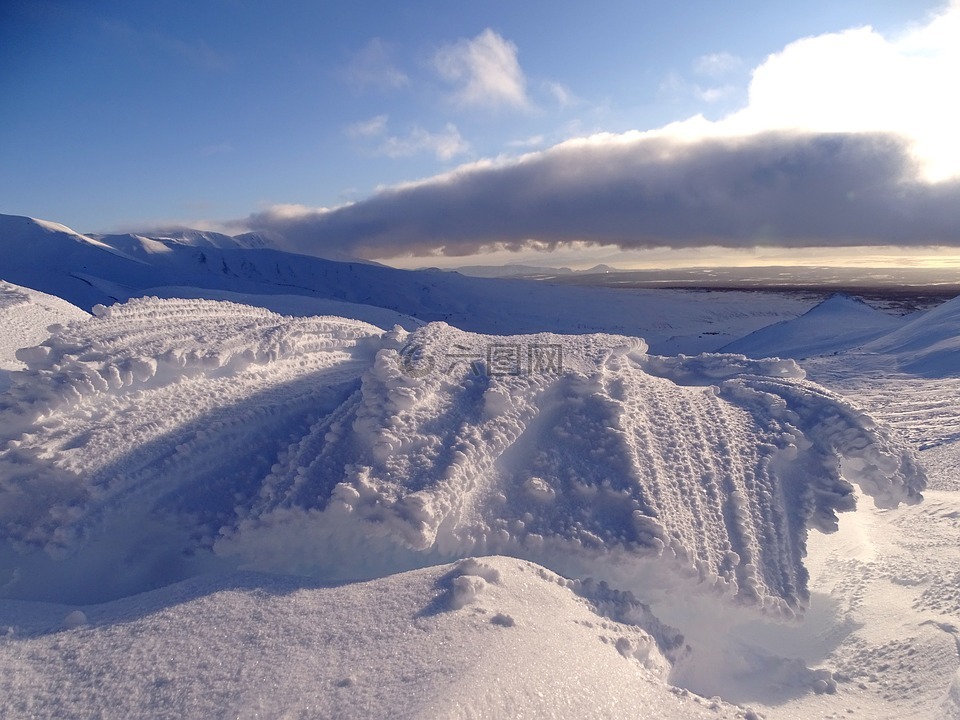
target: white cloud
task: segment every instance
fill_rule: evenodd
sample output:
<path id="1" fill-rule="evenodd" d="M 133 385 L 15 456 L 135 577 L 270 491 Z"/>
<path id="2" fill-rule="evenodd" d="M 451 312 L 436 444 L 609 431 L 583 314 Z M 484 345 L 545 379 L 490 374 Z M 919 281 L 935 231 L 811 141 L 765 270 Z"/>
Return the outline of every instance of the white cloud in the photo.
<path id="1" fill-rule="evenodd" d="M 463 139 L 455 125 L 448 122 L 442 131 L 433 133 L 416 124 L 406 136 L 393 136 L 386 138 L 376 152 L 392 158 L 406 157 L 423 153 L 433 153 L 439 160 L 447 161 L 457 156 L 469 152 L 470 147 L 468 142 Z"/>
<path id="2" fill-rule="evenodd" d="M 446 161 L 470 151 L 470 144 L 463 138 L 454 124 L 448 122 L 440 132 L 432 132 L 415 123 L 405 135 L 395 135 L 389 133 L 388 115 L 384 114 L 349 125 L 345 130 L 347 136 L 360 141 L 367 141 L 366 151 L 376 155 L 381 155 L 393 158 L 407 157 L 427 153 L 435 155 L 439 160 Z M 371 141 L 377 145 L 371 146 Z"/>
<path id="3" fill-rule="evenodd" d="M 721 52 L 701 56 L 695 61 L 693 66 L 694 72 L 700 75 L 713 78 L 718 78 L 728 74 L 737 69 L 741 66 L 742 62 L 740 58 L 727 52 Z"/>
<path id="4" fill-rule="evenodd" d="M 703 88 L 698 86 L 694 89 L 698 98 L 704 102 L 709 103 L 714 103 L 731 96 L 737 91 L 737 87 L 730 85 L 719 86 Z"/>
<path id="5" fill-rule="evenodd" d="M 353 57 L 346 69 L 346 77 L 348 81 L 358 88 L 372 87 L 381 90 L 394 90 L 407 86 L 410 81 L 408 76 L 395 66 L 390 56 L 390 47 L 379 38 L 373 38 Z"/>
<path id="6" fill-rule="evenodd" d="M 739 89 L 735 86 L 730 84 L 715 86 L 703 86 L 698 83 L 688 81 L 677 73 L 671 71 L 661 82 L 659 88 L 660 93 L 673 101 L 685 100 L 691 96 L 704 103 L 712 104 L 734 95 Z"/>
<path id="7" fill-rule="evenodd" d="M 454 101 L 462 107 L 497 107 L 504 106 L 522 108 L 530 106 L 526 88 L 526 80 L 518 61 L 516 45 L 488 28 L 471 40 L 465 39 L 439 49 L 434 58 L 435 68 L 443 79 L 456 86 Z"/>
<path id="8" fill-rule="evenodd" d="M 522 149 L 527 149 L 541 147 L 547 143 L 546 136 L 541 134 L 510 141 L 506 143 L 507 147 Z"/>
<path id="9" fill-rule="evenodd" d="M 381 135 L 386 131 L 388 119 L 388 115 L 382 114 L 369 119 L 352 124 L 346 128 L 346 134 L 350 137 L 356 138 L 375 137 Z"/>
<path id="10" fill-rule="evenodd" d="M 572 105 L 578 102 L 576 96 L 565 86 L 559 82 L 549 81 L 545 81 L 540 85 L 546 93 L 552 97 L 552 98 L 561 109 Z"/>
<path id="11" fill-rule="evenodd" d="M 930 21 L 896 38 L 889 38 L 868 27 L 802 39 L 771 56 L 753 72 L 747 107 L 719 123 L 711 132 L 730 134 L 744 134 L 773 129 L 793 129 L 817 132 L 889 132 L 903 135 L 912 141 L 914 156 L 921 162 L 924 176 L 931 181 L 960 175 L 960 105 L 955 97 L 960 70 L 960 0 L 956 0 Z"/>

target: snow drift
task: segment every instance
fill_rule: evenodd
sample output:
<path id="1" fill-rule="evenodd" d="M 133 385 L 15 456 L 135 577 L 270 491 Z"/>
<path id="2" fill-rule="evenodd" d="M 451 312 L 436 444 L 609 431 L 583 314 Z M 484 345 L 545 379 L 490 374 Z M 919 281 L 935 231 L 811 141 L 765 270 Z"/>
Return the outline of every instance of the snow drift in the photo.
<path id="1" fill-rule="evenodd" d="M 837 512 L 854 509 L 854 482 L 882 508 L 919 500 L 925 479 L 912 454 L 844 400 L 806 381 L 794 361 L 754 361 L 731 355 L 666 358 L 650 355 L 643 340 L 617 335 L 483 336 L 434 323 L 408 334 L 333 317 L 291 318 L 229 302 L 144 299 L 94 311 L 97 317 L 56 329 L 47 342 L 17 353 L 26 366 L 0 401 L 0 426 L 6 434 L 0 460 L 0 588 L 9 596 L 86 602 L 138 592 L 214 567 L 235 566 L 271 571 L 310 573 L 329 579 L 373 577 L 475 554 L 522 556 L 566 575 L 616 579 L 619 587 L 656 594 L 657 583 L 676 581 L 777 615 L 798 613 L 806 602 L 805 542 L 808 529 L 835 530 Z"/>

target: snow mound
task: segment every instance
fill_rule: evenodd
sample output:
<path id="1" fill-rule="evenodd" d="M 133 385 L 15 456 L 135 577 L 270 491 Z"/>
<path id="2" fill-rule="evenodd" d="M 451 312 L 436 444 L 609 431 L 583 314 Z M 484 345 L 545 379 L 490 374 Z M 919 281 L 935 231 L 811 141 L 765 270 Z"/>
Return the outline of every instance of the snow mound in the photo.
<path id="1" fill-rule="evenodd" d="M 626 595 L 562 578 L 539 566 L 511 558 L 489 557 L 471 567 L 438 566 L 356 584 L 324 587 L 308 580 L 242 573 L 211 579 L 195 579 L 135 597 L 73 610 L 67 607 L 0 601 L 3 623 L 0 636 L 0 714 L 4 717 L 63 718 L 71 717 L 176 718 L 247 717 L 387 718 L 566 717 L 634 718 L 652 716 L 669 720 L 743 718 L 748 710 L 670 686 L 664 681 L 668 666 L 657 635 L 660 629 L 643 622 L 643 608 Z M 483 579 L 476 572 L 498 576 L 471 604 L 456 609 L 444 604 L 452 582 L 465 578 Z"/>
<path id="2" fill-rule="evenodd" d="M 754 357 L 784 357 L 798 359 L 836 353 L 867 343 L 891 332 L 906 323 L 903 318 L 892 316 L 875 309 L 858 299 L 842 294 L 835 294 L 797 318 L 772 324 L 733 342 L 723 348 L 724 352 L 740 353 Z"/>
<path id="3" fill-rule="evenodd" d="M 629 590 L 648 590 L 677 581 L 776 614 L 794 615 L 807 601 L 804 555 L 807 529 L 834 530 L 838 512 L 855 508 L 853 481 L 882 508 L 919 500 L 925 479 L 912 454 L 842 399 L 804 380 L 792 360 L 753 361 L 742 356 L 656 357 L 640 339 L 610 335 L 483 336 L 434 323 L 408 334 L 335 318 L 287 318 L 262 310 L 220 302 L 146 299 L 95 310 L 96 318 L 59 329 L 43 345 L 17 353 L 26 366 L 0 403 L 0 423 L 9 441 L 0 455 L 0 529 L 8 544 L 0 556 L 0 586 L 17 597 L 109 597 L 159 586 L 217 563 L 340 579 L 374 577 L 472 555 L 501 554 L 525 557 L 571 577 L 599 576 Z M 463 581 L 461 600 L 483 591 L 490 578 Z"/>
<path id="4" fill-rule="evenodd" d="M 930 377 L 944 377 L 960 375 L 960 296 L 916 316 L 902 327 L 864 346 L 863 351 L 871 353 L 893 355 L 902 372 Z"/>

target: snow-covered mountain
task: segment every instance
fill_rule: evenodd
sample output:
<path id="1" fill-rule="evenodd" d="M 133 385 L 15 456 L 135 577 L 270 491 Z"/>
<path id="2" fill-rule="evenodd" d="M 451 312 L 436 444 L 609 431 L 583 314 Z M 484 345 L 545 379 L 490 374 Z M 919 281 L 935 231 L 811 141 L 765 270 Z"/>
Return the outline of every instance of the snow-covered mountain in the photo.
<path id="1" fill-rule="evenodd" d="M 949 300 L 936 307 L 904 316 L 895 316 L 876 310 L 860 300 L 844 295 L 835 295 L 797 318 L 778 322 L 753 332 L 723 347 L 722 352 L 742 353 L 752 357 L 783 357 L 801 360 L 840 354 L 846 363 L 854 363 L 863 372 L 901 372 L 913 376 L 922 375 L 937 378 L 960 375 L 960 297 Z M 825 367 L 823 363 L 812 363 L 817 369 Z"/>
<path id="2" fill-rule="evenodd" d="M 183 287 L 193 288 L 193 297 L 206 290 L 214 298 L 226 292 L 259 297 L 248 301 L 271 307 L 269 296 L 292 295 L 382 308 L 423 321 L 444 321 L 474 332 L 514 334 L 550 330 L 563 333 L 607 332 L 644 337 L 655 350 L 666 353 L 708 351 L 774 321 L 797 316 L 809 308 L 810 301 L 776 295 L 754 295 L 755 302 L 746 306 L 740 293 L 712 293 L 708 301 L 698 293 L 674 293 L 668 296 L 652 291 L 580 287 L 557 287 L 520 280 L 469 278 L 457 274 L 402 270 L 356 262 L 348 263 L 298 255 L 267 248 L 212 247 L 134 235 L 104 236 L 98 241 L 61 226 L 20 217 L 0 215 L 0 278 L 61 297 L 83 309 L 147 294 L 175 298 Z M 402 322 L 411 330 L 417 323 Z"/>

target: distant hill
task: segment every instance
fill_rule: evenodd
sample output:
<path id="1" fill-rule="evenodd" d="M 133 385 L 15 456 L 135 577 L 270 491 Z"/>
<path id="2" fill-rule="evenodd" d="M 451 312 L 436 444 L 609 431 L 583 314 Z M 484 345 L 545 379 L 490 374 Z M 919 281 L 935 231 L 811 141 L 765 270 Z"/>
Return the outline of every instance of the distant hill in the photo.
<path id="1" fill-rule="evenodd" d="M 798 318 L 780 322 L 756 331 L 723 347 L 722 351 L 739 353 L 754 357 L 779 357 L 800 359 L 843 351 L 879 338 L 902 326 L 906 322 L 903 318 L 890 315 L 875 309 L 860 300 L 844 294 L 835 294 Z"/>
<path id="2" fill-rule="evenodd" d="M 457 267 L 453 270 L 465 276 L 490 278 L 509 277 L 549 276 L 569 274 L 573 272 L 569 267 L 556 268 L 544 266 L 536 266 L 520 264 L 511 264 L 509 265 L 474 265 Z"/>
<path id="3" fill-rule="evenodd" d="M 484 333 L 529 333 L 548 329 L 564 333 L 607 332 L 644 337 L 658 353 L 695 352 L 715 349 L 725 342 L 775 321 L 795 316 L 809 307 L 809 300 L 773 295 L 746 313 L 740 295 L 716 292 L 708 301 L 696 294 L 586 287 L 560 287 L 517 279 L 467 277 L 456 273 L 402 270 L 368 263 L 344 262 L 290 253 L 270 247 L 242 247 L 230 236 L 185 233 L 169 237 L 132 234 L 88 237 L 59 224 L 24 217 L 0 215 L 0 279 L 57 296 L 89 312 L 94 306 L 146 295 L 173 296 L 193 287 L 192 296 L 225 297 L 224 292 L 249 296 L 247 302 L 284 311 L 293 306 L 310 315 L 310 303 L 266 303 L 264 297 L 290 296 L 339 301 L 337 312 L 348 314 L 346 303 L 378 307 L 425 322 L 441 320 L 467 330 Z M 371 318 L 369 307 L 348 315 L 359 318 Z"/>
<path id="4" fill-rule="evenodd" d="M 899 328 L 867 344 L 862 348 L 865 352 L 890 354 L 896 356 L 900 364 L 900 369 L 916 374 L 937 377 L 949 375 L 960 375 L 960 296 L 932 309 L 912 316 Z"/>

